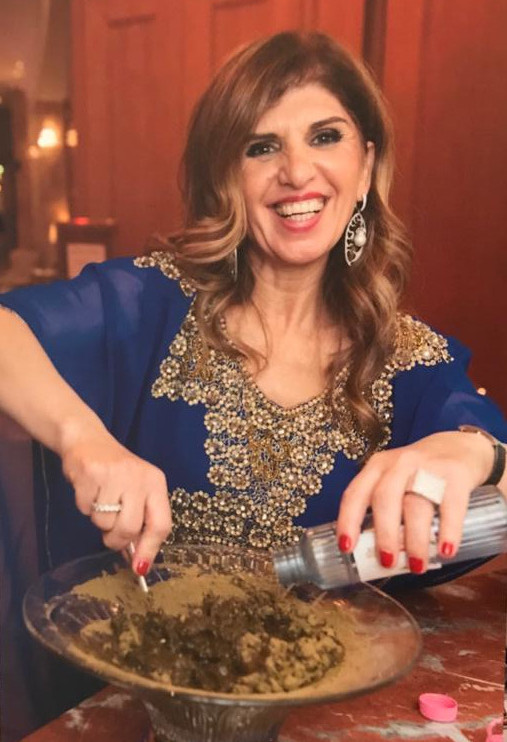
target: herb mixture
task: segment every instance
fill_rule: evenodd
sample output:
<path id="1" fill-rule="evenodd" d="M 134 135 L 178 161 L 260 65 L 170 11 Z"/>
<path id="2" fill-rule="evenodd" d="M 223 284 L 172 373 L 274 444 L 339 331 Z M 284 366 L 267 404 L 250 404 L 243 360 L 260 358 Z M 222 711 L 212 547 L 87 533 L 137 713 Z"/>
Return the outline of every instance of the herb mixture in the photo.
<path id="1" fill-rule="evenodd" d="M 149 600 L 141 611 L 119 602 L 115 603 L 112 617 L 106 621 L 94 622 L 82 634 L 77 643 L 83 649 L 126 670 L 174 685 L 226 693 L 274 693 L 295 690 L 320 680 L 327 672 L 343 660 L 344 650 L 336 629 L 321 606 L 312 606 L 283 591 L 276 585 L 262 586 L 263 581 L 246 574 L 227 577 L 232 590 L 213 591 L 204 589 L 210 577 L 205 575 L 200 598 L 183 606 L 180 595 L 173 603 L 171 612 Z M 170 592 L 179 579 L 155 586 L 167 592 L 171 606 Z"/>

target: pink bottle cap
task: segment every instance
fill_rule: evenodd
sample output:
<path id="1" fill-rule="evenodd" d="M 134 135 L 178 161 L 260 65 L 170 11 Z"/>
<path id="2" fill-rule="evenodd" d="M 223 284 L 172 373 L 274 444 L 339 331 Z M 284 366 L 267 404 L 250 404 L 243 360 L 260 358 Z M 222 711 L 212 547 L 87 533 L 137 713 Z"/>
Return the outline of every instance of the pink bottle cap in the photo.
<path id="1" fill-rule="evenodd" d="M 486 742 L 503 742 L 504 738 L 503 731 L 503 718 L 499 717 L 489 723 L 487 727 L 487 735 Z M 497 727 L 499 731 L 495 732 L 495 727 Z"/>
<path id="2" fill-rule="evenodd" d="M 449 722 L 453 721 L 457 718 L 458 706 L 457 702 L 452 697 L 443 694 L 429 693 L 424 693 L 419 696 L 419 709 L 421 714 L 429 720 L 441 722 Z"/>

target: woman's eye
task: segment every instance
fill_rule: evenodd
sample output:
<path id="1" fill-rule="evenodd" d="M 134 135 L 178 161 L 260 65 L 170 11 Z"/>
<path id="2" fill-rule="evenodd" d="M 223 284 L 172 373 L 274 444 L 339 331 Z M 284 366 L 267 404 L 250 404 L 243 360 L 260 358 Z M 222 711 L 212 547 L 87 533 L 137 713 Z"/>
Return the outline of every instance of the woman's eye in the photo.
<path id="1" fill-rule="evenodd" d="M 319 145 L 324 145 L 338 142 L 342 139 L 342 135 L 340 131 L 336 129 L 327 129 L 321 131 L 316 134 L 312 140 L 312 143 Z"/>
<path id="2" fill-rule="evenodd" d="M 246 157 L 257 157 L 272 154 L 276 150 L 275 143 L 268 141 L 259 141 L 251 144 L 248 148 L 246 152 Z"/>

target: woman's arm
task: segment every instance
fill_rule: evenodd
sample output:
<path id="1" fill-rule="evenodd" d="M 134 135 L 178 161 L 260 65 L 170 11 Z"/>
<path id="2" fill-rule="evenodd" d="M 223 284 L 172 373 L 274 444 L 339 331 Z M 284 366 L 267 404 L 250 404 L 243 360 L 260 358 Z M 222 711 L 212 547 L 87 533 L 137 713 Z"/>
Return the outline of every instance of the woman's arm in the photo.
<path id="1" fill-rule="evenodd" d="M 153 560 L 161 542 L 170 530 L 170 514 L 165 477 L 160 470 L 131 453 L 110 434 L 94 411 L 88 407 L 60 375 L 28 326 L 15 313 L 0 307 L 0 407 L 19 423 L 35 438 L 57 453 L 62 459 L 63 471 L 75 490 L 77 507 L 103 531 L 104 543 L 111 548 L 120 549 L 139 538 L 134 563 L 136 568 L 146 569 Z M 108 504 L 122 503 L 120 514 L 95 513 L 92 506 L 95 501 Z"/>

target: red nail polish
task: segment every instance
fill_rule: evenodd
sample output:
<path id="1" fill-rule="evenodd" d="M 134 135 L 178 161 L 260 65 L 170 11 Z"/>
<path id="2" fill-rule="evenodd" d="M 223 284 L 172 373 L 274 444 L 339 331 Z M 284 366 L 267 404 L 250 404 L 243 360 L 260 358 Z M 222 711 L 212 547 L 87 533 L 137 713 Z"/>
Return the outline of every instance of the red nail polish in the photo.
<path id="1" fill-rule="evenodd" d="M 137 564 L 135 568 L 136 573 L 140 576 L 144 576 L 147 574 L 149 567 L 149 561 L 145 560 L 140 560 Z"/>
<path id="2" fill-rule="evenodd" d="M 450 542 L 444 542 L 441 548 L 441 552 L 444 557 L 450 557 L 453 555 L 454 551 L 454 544 Z"/>
<path id="3" fill-rule="evenodd" d="M 350 550 L 351 546 L 351 539 L 348 535 L 344 534 L 341 534 L 339 538 L 339 548 L 342 552 L 346 552 Z"/>
<path id="4" fill-rule="evenodd" d="M 380 560 L 381 565 L 386 568 L 393 567 L 394 557 L 393 553 L 384 550 L 380 550 L 379 554 Z"/>
<path id="5" fill-rule="evenodd" d="M 409 557 L 409 567 L 411 571 L 416 574 L 421 574 L 424 570 L 424 563 L 422 559 L 415 557 Z"/>

